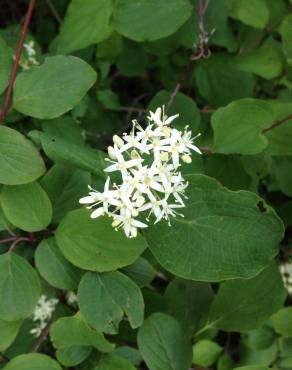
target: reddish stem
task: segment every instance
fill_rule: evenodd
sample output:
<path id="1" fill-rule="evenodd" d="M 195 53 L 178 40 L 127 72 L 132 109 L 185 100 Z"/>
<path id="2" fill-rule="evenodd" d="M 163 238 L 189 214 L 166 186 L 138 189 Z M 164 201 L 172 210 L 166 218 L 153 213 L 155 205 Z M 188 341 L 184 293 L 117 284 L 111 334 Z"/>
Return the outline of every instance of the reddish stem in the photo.
<path id="1" fill-rule="evenodd" d="M 32 14 L 35 4 L 35 0 L 30 0 L 26 16 L 24 22 L 22 30 L 20 39 L 18 45 L 17 52 L 15 58 L 12 71 L 10 77 L 8 88 L 6 94 L 4 103 L 2 109 L 0 113 L 0 124 L 2 123 L 6 116 L 10 101 L 13 88 L 16 77 L 19 61 L 21 57 L 23 46 L 25 40 Z"/>

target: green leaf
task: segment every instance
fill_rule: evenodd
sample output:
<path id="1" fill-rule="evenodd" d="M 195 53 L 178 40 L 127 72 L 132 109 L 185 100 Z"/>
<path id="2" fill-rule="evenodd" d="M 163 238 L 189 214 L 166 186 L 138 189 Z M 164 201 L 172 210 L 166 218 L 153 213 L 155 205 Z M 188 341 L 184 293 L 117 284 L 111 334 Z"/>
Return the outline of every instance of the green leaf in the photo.
<path id="1" fill-rule="evenodd" d="M 14 321 L 5 321 L 1 319 L 0 320 L 0 334 L 1 332 L 0 341 L 0 351 L 3 351 L 9 347 L 14 340 L 18 333 L 20 327 L 22 323 L 22 320 Z"/>
<path id="2" fill-rule="evenodd" d="M 4 40 L 0 37 L 0 63 L 1 67 L 0 72 L 0 95 L 5 90 L 8 85 L 9 81 L 10 74 L 12 69 L 12 56 L 11 51 Z"/>
<path id="3" fill-rule="evenodd" d="M 237 278 L 249 278 L 255 275 L 268 265 L 278 251 L 278 246 L 283 234 L 283 226 L 281 221 L 270 207 L 254 193 L 244 191 L 232 192 L 223 187 L 216 181 L 203 175 L 191 175 L 186 177 L 189 183 L 186 193 L 187 197 L 186 206 L 182 211 L 184 218 L 180 217 L 173 218 L 171 227 L 165 222 L 161 222 L 144 230 L 150 248 L 154 255 L 163 267 L 178 276 L 188 279 L 203 281 L 218 281 Z"/>
<path id="4" fill-rule="evenodd" d="M 110 355 L 104 356 L 100 361 L 96 369 L 94 370 L 136 370 L 136 369 L 127 359 L 111 354 Z"/>
<path id="5" fill-rule="evenodd" d="M 205 367 L 210 366 L 215 363 L 217 359 L 223 350 L 223 348 L 216 343 L 210 340 L 204 339 L 203 339 L 197 342 L 193 347 L 193 363 L 197 365 L 203 366 Z"/>
<path id="6" fill-rule="evenodd" d="M 146 242 L 141 236 L 131 239 L 127 238 L 122 231 L 116 231 L 112 228 L 110 220 L 106 217 L 102 217 L 97 219 L 91 219 L 89 211 L 81 209 L 69 212 L 61 222 L 56 232 L 56 239 L 59 247 L 66 258 L 72 263 L 78 267 L 90 270 L 95 270 L 100 272 L 113 270 L 133 263 L 146 247 Z"/>
<path id="7" fill-rule="evenodd" d="M 274 159 L 273 172 L 274 172 L 277 184 L 282 192 L 287 195 L 291 197 L 292 195 L 292 158 L 286 157 L 277 157 Z"/>
<path id="8" fill-rule="evenodd" d="M 0 255 L 0 294 L 1 298 L 0 305 L 0 316 L 2 320 L 13 321 L 28 317 L 32 313 L 34 308 L 37 303 L 40 293 L 40 283 L 37 275 L 35 271 L 27 261 L 23 258 L 14 253 L 9 252 L 4 254 Z"/>
<path id="9" fill-rule="evenodd" d="M 278 334 L 279 334 L 284 337 L 291 337 L 292 339 L 292 307 L 287 307 L 280 310 L 272 316 L 271 321 L 272 326 Z"/>
<path id="10" fill-rule="evenodd" d="M 15 130 L 2 125 L 0 128 L 0 183 L 10 185 L 26 184 L 35 180 L 45 172 L 45 166 L 43 161 L 38 152 L 29 140 L 28 140 L 21 134 Z"/>
<path id="11" fill-rule="evenodd" d="M 283 69 L 284 65 L 283 60 L 283 56 L 280 49 L 277 43 L 268 41 L 263 44 L 259 47 L 245 54 L 238 55 L 234 59 L 234 65 L 236 69 L 247 72 L 253 73 L 257 75 L 266 79 L 272 79 L 280 75 Z"/>
<path id="12" fill-rule="evenodd" d="M 92 351 L 92 347 L 80 346 L 71 346 L 73 347 L 69 347 L 62 349 L 57 350 L 56 353 L 57 360 L 63 365 L 66 367 L 72 367 L 77 365 L 81 363 L 87 359 Z"/>
<path id="13" fill-rule="evenodd" d="M 182 93 L 178 92 L 174 98 L 170 107 L 167 111 L 167 115 L 169 116 L 177 114 L 179 111 L 179 116 L 173 123 L 174 127 L 183 128 L 187 125 L 190 125 L 190 129 L 195 133 L 199 129 L 201 120 L 199 111 L 195 101 L 186 95 Z M 147 110 L 155 111 L 157 107 L 161 107 L 163 104 L 167 108 L 168 103 L 171 97 L 171 93 L 164 90 L 160 90 L 154 97 L 151 101 L 149 105 Z"/>
<path id="14" fill-rule="evenodd" d="M 84 146 L 84 139 L 81 125 L 79 124 L 69 116 L 62 116 L 55 119 L 44 121 L 42 123 L 42 129 L 47 135 L 58 137 L 73 143 Z"/>
<path id="15" fill-rule="evenodd" d="M 42 241 L 39 245 L 36 251 L 35 256 L 35 263 L 38 270 L 41 276 L 51 285 L 59 289 L 74 290 L 77 286 L 81 277 L 82 272 L 66 260 L 61 253 L 58 248 L 53 237 Z"/>
<path id="16" fill-rule="evenodd" d="M 251 182 L 251 178 L 246 172 L 243 165 L 243 159 L 238 156 L 230 156 L 214 154 L 210 156 L 206 157 L 205 166 L 205 172 L 207 176 L 213 177 L 220 181 L 220 183 L 231 190 L 236 190 L 249 189 Z M 254 163 L 254 159 L 253 157 L 252 163 Z"/>
<path id="17" fill-rule="evenodd" d="M 142 257 L 138 257 L 138 259 L 132 264 L 123 268 L 122 271 L 124 273 L 132 279 L 139 287 L 143 287 L 146 286 L 151 283 L 151 282 L 155 277 L 155 271 L 152 265 L 146 259 Z"/>
<path id="18" fill-rule="evenodd" d="M 75 170 L 70 167 L 67 167 L 62 165 L 56 164 L 46 173 L 41 182 L 44 189 L 47 193 L 53 205 L 53 222 L 58 222 L 70 211 L 79 207 L 79 199 L 85 195 L 88 191 L 88 185 L 91 184 L 91 177 L 89 173 L 81 170 Z"/>
<path id="19" fill-rule="evenodd" d="M 269 142 L 269 144 L 267 148 L 267 152 L 271 155 L 292 155 L 292 148 L 291 144 L 292 136 L 292 118 L 284 123 L 272 129 L 265 133 L 265 135 Z M 284 119 L 290 115 L 292 111 L 292 106 L 291 102 L 284 102 L 273 100 L 268 102 L 273 111 L 274 120 L 275 122 Z"/>
<path id="20" fill-rule="evenodd" d="M 276 341 L 275 341 L 268 347 L 264 349 L 259 350 L 251 349 L 247 347 L 244 346 L 244 344 L 241 344 L 240 357 L 240 363 L 243 365 L 258 365 L 267 366 L 271 364 L 276 360 L 278 352 L 278 347 Z"/>
<path id="21" fill-rule="evenodd" d="M 269 326 L 265 326 L 246 332 L 243 338 L 244 342 L 244 343 L 248 348 L 258 350 L 266 349 L 272 345 L 275 339 L 275 333 L 273 329 Z"/>
<path id="22" fill-rule="evenodd" d="M 11 186 L 3 186 L 0 197 L 2 209 L 7 219 L 15 226 L 23 230 L 31 232 L 39 231 L 45 229 L 50 224 L 52 217 L 52 206 L 47 194 L 37 182 L 27 184 Z"/>
<path id="23" fill-rule="evenodd" d="M 213 298 L 213 292 L 210 284 L 191 281 L 175 278 L 168 286 L 165 293 L 165 298 L 167 306 L 167 312 L 177 319 L 183 328 L 184 332 L 191 336 L 196 331 L 204 325 L 208 315 L 208 311 Z"/>
<path id="24" fill-rule="evenodd" d="M 254 83 L 254 78 L 252 74 L 236 70 L 234 67 L 232 59 L 228 55 L 216 53 L 211 56 L 212 57 L 200 61 L 195 71 L 196 81 L 200 93 L 213 107 L 220 107 L 238 99 L 250 97 L 253 95 Z"/>
<path id="25" fill-rule="evenodd" d="M 15 82 L 14 88 L 13 107 L 20 112 L 26 115 L 41 119 L 51 119 L 59 116 L 71 110 L 83 97 L 96 81 L 96 72 L 84 61 L 76 57 L 59 55 L 54 57 L 47 57 L 42 65 L 30 69 L 29 71 L 19 74 Z"/>
<path id="26" fill-rule="evenodd" d="M 5 366 L 5 370 L 58 370 L 62 370 L 58 363 L 47 355 L 36 353 L 33 353 L 29 354 L 24 354 L 16 357 L 10 360 L 10 362 Z"/>
<path id="27" fill-rule="evenodd" d="M 281 360 L 279 364 L 280 368 L 289 369 L 291 369 L 292 365 L 292 357 L 287 357 L 289 358 L 285 358 L 281 359 Z"/>
<path id="28" fill-rule="evenodd" d="M 292 16 L 290 13 L 284 20 L 281 25 L 280 30 L 282 38 L 283 45 L 283 49 L 286 55 L 289 65 L 292 65 L 292 48 L 291 44 L 292 30 Z"/>
<path id="29" fill-rule="evenodd" d="M 240 332 L 250 330 L 260 326 L 275 312 L 282 307 L 286 297 L 286 293 L 279 270 L 275 263 L 255 277 L 247 280 L 239 279 L 227 281 L 221 285 L 217 295 L 211 305 L 208 323 L 205 327 L 215 327 L 222 330 L 229 331 L 238 331 Z"/>
<path id="30" fill-rule="evenodd" d="M 212 115 L 212 125 L 214 132 L 214 148 L 216 152 L 227 154 L 233 153 L 248 154 L 248 155 L 260 153 L 268 144 L 268 140 L 263 134 L 263 129 L 270 127 L 273 122 L 274 118 L 272 107 L 265 101 L 257 99 L 243 99 L 231 103 L 225 107 L 219 109 Z"/>
<path id="31" fill-rule="evenodd" d="M 79 346 L 91 346 L 101 352 L 106 353 L 113 351 L 116 345 L 110 343 L 104 338 L 103 334 L 89 327 L 84 320 L 80 313 L 78 313 L 74 316 L 70 317 L 64 317 L 57 320 L 52 326 L 50 330 L 50 336 L 52 341 L 55 348 L 60 349 L 64 349 L 68 347 Z"/>
<path id="32" fill-rule="evenodd" d="M 78 300 L 81 313 L 88 323 L 97 330 L 110 334 L 117 334 L 119 325 L 125 313 L 132 328 L 136 328 L 142 325 L 144 313 L 144 304 L 141 292 L 137 285 L 129 278 L 125 275 L 117 271 L 101 274 L 87 273 L 83 276 L 78 289 Z"/>
<path id="33" fill-rule="evenodd" d="M 269 11 L 265 0 L 254 0 L 251 2 L 244 0 L 225 0 L 225 3 L 228 10 L 229 15 L 234 18 L 239 20 L 243 23 L 247 25 L 251 26 L 255 28 L 264 28 L 267 24 L 269 20 Z"/>
<path id="34" fill-rule="evenodd" d="M 143 326 L 139 329 L 138 336 L 138 347 L 146 363 L 150 370 L 186 370 L 191 367 L 192 355 L 192 350 L 191 343 L 186 338 L 178 322 L 172 317 L 168 315 L 160 313 L 153 314 L 145 320 Z"/>
<path id="35" fill-rule="evenodd" d="M 109 23 L 112 12 L 112 0 L 72 0 L 70 3 L 57 40 L 57 53 L 66 54 L 76 50 L 82 49 L 88 46 L 102 41 L 108 37 L 112 31 L 112 29 Z"/>
<path id="36" fill-rule="evenodd" d="M 166 37 L 178 30 L 179 27 L 191 16 L 192 10 L 192 6 L 188 0 L 168 0 L 167 4 L 164 0 L 141 0 L 138 2 L 135 0 L 117 0 L 115 3 L 112 22 L 113 26 L 119 33 L 128 38 L 138 41 L 151 41 Z"/>
<path id="37" fill-rule="evenodd" d="M 265 366 L 250 365 L 248 366 L 237 367 L 232 370 L 271 370 L 271 369 Z"/>
<path id="38" fill-rule="evenodd" d="M 97 175 L 102 178 L 106 178 L 103 169 L 105 168 L 104 161 L 104 153 L 100 151 L 73 143 L 56 136 L 52 136 L 44 133 L 41 137 L 42 143 L 43 148 L 47 156 L 55 162 L 61 164 L 76 167 L 92 173 Z"/>

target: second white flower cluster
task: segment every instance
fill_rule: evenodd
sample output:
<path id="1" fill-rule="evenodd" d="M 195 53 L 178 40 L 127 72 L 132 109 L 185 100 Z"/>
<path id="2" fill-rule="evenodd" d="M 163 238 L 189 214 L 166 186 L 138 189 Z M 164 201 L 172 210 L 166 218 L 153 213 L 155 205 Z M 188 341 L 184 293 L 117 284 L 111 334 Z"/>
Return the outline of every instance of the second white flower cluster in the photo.
<path id="1" fill-rule="evenodd" d="M 91 188 L 89 195 L 79 200 L 81 204 L 86 204 L 90 208 L 94 209 L 90 216 L 94 218 L 104 215 L 112 217 L 113 221 L 112 225 L 115 229 L 122 227 L 127 237 L 137 237 L 137 228 L 146 228 L 152 214 L 154 215 L 156 223 L 164 219 L 170 224 L 170 217 L 183 216 L 176 210 L 185 206 L 184 200 L 186 196 L 184 192 L 188 185 L 180 171 L 181 161 L 191 164 L 191 150 L 201 154 L 199 148 L 192 143 L 197 136 L 192 138 L 187 125 L 182 132 L 170 125 L 178 115 L 167 117 L 163 108 L 159 108 L 154 112 L 149 111 L 148 124 L 145 129 L 134 119 L 131 134 L 123 134 L 122 138 L 116 135 L 113 138 L 114 145 L 108 148 L 108 152 L 110 165 L 104 171 L 108 173 L 117 172 L 120 176 L 118 185 L 115 181 L 111 186 L 109 176 L 106 181 L 102 193 Z M 141 221 L 140 214 L 148 210 L 146 220 Z"/>

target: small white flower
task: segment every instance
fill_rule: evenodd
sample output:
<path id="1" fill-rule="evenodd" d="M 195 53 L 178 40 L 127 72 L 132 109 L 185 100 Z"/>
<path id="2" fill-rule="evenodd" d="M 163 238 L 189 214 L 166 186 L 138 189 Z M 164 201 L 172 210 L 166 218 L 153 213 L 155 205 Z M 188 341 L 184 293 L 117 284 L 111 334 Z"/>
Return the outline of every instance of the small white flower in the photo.
<path id="1" fill-rule="evenodd" d="M 127 237 L 132 238 L 137 236 L 138 230 L 149 226 L 139 218 L 144 212 L 148 212 L 147 222 L 153 214 L 156 223 L 164 219 L 170 224 L 171 217 L 184 216 L 177 209 L 185 207 L 184 199 L 188 199 L 185 193 L 188 184 L 178 170 L 182 162 L 191 163 L 191 150 L 201 154 L 200 150 L 193 143 L 194 139 L 186 126 L 185 131 L 180 131 L 169 125 L 179 116 L 177 115 L 167 117 L 163 107 L 149 113 L 149 123 L 145 129 L 134 119 L 131 134 L 124 134 L 122 139 L 116 135 L 112 138 L 114 145 L 109 147 L 107 160 L 111 163 L 104 171 L 108 173 L 118 171 L 121 175 L 122 180 L 121 184 L 114 184 L 110 189 L 110 177 L 106 180 L 103 193 L 90 188 L 89 196 L 80 199 L 80 204 L 85 204 L 94 210 L 90 217 L 94 218 L 106 215 L 113 219 L 112 226 L 116 229 L 122 228 Z"/>
<path id="2" fill-rule="evenodd" d="M 30 333 L 36 337 L 40 336 L 42 332 L 47 325 L 52 316 L 53 313 L 58 302 L 58 300 L 54 298 L 51 298 L 51 299 L 44 295 L 41 295 L 35 308 L 32 317 L 32 321 L 36 322 L 36 326 L 30 330 Z"/>

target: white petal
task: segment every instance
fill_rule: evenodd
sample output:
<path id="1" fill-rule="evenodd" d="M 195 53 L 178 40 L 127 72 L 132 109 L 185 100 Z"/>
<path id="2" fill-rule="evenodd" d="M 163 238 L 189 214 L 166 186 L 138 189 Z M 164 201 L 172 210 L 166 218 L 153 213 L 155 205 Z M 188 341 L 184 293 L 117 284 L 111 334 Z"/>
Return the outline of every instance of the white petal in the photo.
<path id="1" fill-rule="evenodd" d="M 97 218 L 103 215 L 104 215 L 104 211 L 103 207 L 100 207 L 98 208 L 94 211 L 91 213 L 90 217 L 93 218 Z"/>
<path id="2" fill-rule="evenodd" d="M 89 195 L 91 196 L 87 196 L 80 199 L 79 202 L 81 204 L 89 204 L 94 203 L 99 200 L 97 198 L 95 195 Z"/>

